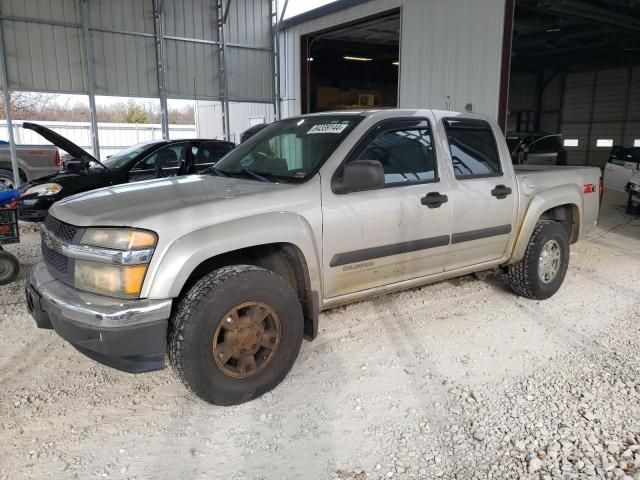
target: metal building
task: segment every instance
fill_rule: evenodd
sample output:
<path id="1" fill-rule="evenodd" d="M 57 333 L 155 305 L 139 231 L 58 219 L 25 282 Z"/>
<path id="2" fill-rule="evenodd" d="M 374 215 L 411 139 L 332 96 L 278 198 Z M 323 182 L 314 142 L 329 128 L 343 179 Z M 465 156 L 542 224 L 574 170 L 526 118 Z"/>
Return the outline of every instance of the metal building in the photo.
<path id="1" fill-rule="evenodd" d="M 0 0 L 0 83 L 4 92 L 5 105 L 9 103 L 8 91 L 15 90 L 88 95 L 92 116 L 92 151 L 99 156 L 99 141 L 95 113 L 95 95 L 104 95 L 160 98 L 163 136 L 168 139 L 167 98 L 190 99 L 221 102 L 220 120 L 225 136 L 230 136 L 230 102 L 274 103 L 273 4 L 271 0 Z M 13 146 L 13 129 L 9 129 L 10 141 Z"/>
<path id="2" fill-rule="evenodd" d="M 279 55 L 281 76 L 280 87 L 281 106 L 283 116 L 330 108 L 385 107 L 428 107 L 475 111 L 498 117 L 502 84 L 505 97 L 507 77 L 501 79 L 504 69 L 504 54 L 508 60 L 508 50 L 504 50 L 506 0 L 428 0 L 343 0 L 284 21 L 280 27 Z M 387 74 L 385 70 L 392 66 L 397 69 L 397 81 L 389 80 L 388 85 L 376 85 L 376 79 Z M 354 82 L 343 88 L 350 71 L 361 78 L 360 83 Z M 345 94 L 346 89 L 364 93 L 361 98 Z M 339 60 L 329 64 L 328 54 Z M 326 70 L 334 71 L 334 78 L 328 78 Z M 510 39 L 511 31 L 505 35 Z"/>

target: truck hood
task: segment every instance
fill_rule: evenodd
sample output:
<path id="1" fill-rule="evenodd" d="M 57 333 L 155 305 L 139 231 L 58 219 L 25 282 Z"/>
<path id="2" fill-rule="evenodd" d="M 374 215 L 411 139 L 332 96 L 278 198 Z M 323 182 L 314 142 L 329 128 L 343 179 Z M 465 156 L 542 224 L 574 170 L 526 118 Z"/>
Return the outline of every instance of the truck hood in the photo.
<path id="1" fill-rule="evenodd" d="M 292 184 L 269 183 L 251 180 L 203 175 L 188 175 L 188 176 L 157 179 L 103 188 L 74 195 L 54 204 L 49 212 L 61 221 L 78 226 L 131 226 L 151 228 L 156 221 L 167 223 L 167 215 L 173 215 L 176 221 L 183 215 L 203 213 L 202 207 L 206 207 L 211 204 L 249 195 L 262 196 L 268 193 L 294 187 Z M 185 211 L 195 206 L 202 208 Z M 211 214 L 214 210 L 206 209 L 207 214 Z"/>

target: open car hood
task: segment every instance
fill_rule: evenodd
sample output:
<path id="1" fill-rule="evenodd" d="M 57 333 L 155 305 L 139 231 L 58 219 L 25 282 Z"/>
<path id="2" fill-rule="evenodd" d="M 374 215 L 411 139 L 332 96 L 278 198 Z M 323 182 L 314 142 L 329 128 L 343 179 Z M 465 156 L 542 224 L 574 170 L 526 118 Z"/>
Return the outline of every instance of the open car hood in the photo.
<path id="1" fill-rule="evenodd" d="M 71 155 L 72 157 L 81 159 L 86 162 L 91 161 L 98 161 L 92 155 L 66 138 L 48 128 L 38 124 L 28 122 L 24 122 L 21 127 L 34 131 L 56 146 L 60 149 L 65 151 Z"/>

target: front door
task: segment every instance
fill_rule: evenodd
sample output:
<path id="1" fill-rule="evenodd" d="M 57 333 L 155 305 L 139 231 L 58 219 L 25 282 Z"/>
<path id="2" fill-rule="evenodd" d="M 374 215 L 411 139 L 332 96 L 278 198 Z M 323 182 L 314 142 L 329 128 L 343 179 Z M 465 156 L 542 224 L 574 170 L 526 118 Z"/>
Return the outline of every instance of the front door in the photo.
<path id="1" fill-rule="evenodd" d="M 456 178 L 451 187 L 452 231 L 452 242 L 445 269 L 452 270 L 498 259 L 504 256 L 511 234 L 515 217 L 516 197 L 513 175 L 503 172 L 494 132 L 490 124 L 484 120 L 451 118 L 443 120 L 450 149 L 450 158 Z"/>
<path id="2" fill-rule="evenodd" d="M 323 259 L 325 275 L 325 297 L 330 298 L 442 272 L 449 246 L 450 224 L 449 180 L 441 177 L 429 122 L 425 119 L 414 118 L 381 122 L 367 134 L 346 160 L 378 160 L 384 168 L 385 186 L 375 190 L 336 194 L 331 190 L 330 179 L 323 178 Z"/>
<path id="3" fill-rule="evenodd" d="M 527 163 L 531 165 L 556 165 L 557 163 L 558 152 L 562 147 L 561 143 L 562 139 L 559 135 L 549 135 L 538 139 L 531 143 L 527 157 Z"/>

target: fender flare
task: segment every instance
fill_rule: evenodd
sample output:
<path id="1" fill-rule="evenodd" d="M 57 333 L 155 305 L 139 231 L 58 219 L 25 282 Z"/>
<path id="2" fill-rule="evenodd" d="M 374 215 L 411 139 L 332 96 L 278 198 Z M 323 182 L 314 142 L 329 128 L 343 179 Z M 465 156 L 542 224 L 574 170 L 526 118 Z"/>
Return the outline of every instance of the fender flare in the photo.
<path id="1" fill-rule="evenodd" d="M 511 257 L 508 263 L 515 263 L 523 258 L 531 236 L 538 221 L 545 212 L 553 208 L 564 205 L 570 205 L 574 210 L 574 224 L 578 226 L 578 231 L 574 238 L 576 240 L 582 236 L 582 225 L 583 197 L 582 192 L 577 185 L 568 184 L 555 187 L 536 194 L 528 206 L 526 214 L 520 227 L 517 234 Z"/>
<path id="2" fill-rule="evenodd" d="M 175 298 L 179 296 L 182 289 L 192 272 L 203 262 L 216 256 L 251 247 L 280 243 L 293 245 L 300 251 L 307 266 L 311 290 L 321 292 L 320 275 L 320 252 L 312 228 L 305 218 L 295 213 L 287 212 L 271 212 L 223 222 L 196 230 L 176 239 L 153 259 L 143 287 L 142 296 L 149 298 Z"/>

